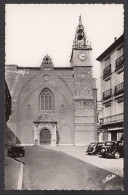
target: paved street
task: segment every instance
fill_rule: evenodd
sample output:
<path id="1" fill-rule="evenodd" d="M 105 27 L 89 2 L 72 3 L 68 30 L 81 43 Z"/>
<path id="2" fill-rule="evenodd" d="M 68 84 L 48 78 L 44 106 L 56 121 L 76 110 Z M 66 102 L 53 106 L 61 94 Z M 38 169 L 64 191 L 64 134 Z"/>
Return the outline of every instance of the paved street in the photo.
<path id="1" fill-rule="evenodd" d="M 19 158 L 19 160 L 21 160 L 25 163 L 24 167 L 23 176 L 23 183 L 22 190 L 56 190 L 54 189 L 63 190 L 61 189 L 68 190 L 112 190 L 123 189 L 123 178 L 117 175 L 105 170 L 98 167 L 96 167 L 88 163 L 63 153 L 63 152 L 44 148 L 42 147 L 25 147 L 26 153 L 25 157 Z M 105 178 L 109 175 L 113 177 L 110 181 L 104 182 Z"/>
<path id="2" fill-rule="evenodd" d="M 107 158 L 97 157 L 97 155 L 89 155 L 85 153 L 87 152 L 85 152 L 87 148 L 86 146 L 65 146 L 53 147 L 49 145 L 45 146 L 43 146 L 43 147 L 54 150 L 60 151 L 70 155 L 71 156 L 72 156 L 86 162 L 98 167 L 112 172 L 122 177 L 123 177 L 124 173 L 123 175 L 123 170 L 124 162 L 123 158 L 116 159 L 112 158 Z"/>

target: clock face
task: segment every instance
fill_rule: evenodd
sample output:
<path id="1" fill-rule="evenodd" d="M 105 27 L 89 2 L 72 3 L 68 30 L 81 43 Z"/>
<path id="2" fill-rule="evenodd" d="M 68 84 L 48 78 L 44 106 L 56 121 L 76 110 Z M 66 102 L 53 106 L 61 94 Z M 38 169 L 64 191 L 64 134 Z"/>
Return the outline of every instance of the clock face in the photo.
<path id="1" fill-rule="evenodd" d="M 87 57 L 85 53 L 86 52 L 82 52 L 78 54 L 80 55 L 78 56 L 80 60 L 84 61 L 85 59 L 86 61 Z"/>

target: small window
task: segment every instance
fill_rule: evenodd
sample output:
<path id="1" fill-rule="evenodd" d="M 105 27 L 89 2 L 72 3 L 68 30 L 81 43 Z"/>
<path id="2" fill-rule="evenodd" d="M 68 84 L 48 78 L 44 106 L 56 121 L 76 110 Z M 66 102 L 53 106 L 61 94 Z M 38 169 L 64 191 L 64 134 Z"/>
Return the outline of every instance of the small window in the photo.
<path id="1" fill-rule="evenodd" d="M 40 97 L 40 109 L 43 110 L 52 110 L 53 108 L 53 97 L 52 92 L 48 89 L 46 88 L 41 92 Z"/>
<path id="2" fill-rule="evenodd" d="M 106 67 L 111 64 L 111 62 L 110 55 L 109 57 L 105 59 L 105 67 Z"/>

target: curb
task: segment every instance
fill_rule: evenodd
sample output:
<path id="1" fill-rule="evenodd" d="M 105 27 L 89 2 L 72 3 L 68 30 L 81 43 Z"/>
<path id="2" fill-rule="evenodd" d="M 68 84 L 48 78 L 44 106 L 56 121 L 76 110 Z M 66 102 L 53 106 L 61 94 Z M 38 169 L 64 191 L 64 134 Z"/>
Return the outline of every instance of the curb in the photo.
<path id="1" fill-rule="evenodd" d="M 17 190 L 22 190 L 22 186 L 23 176 L 23 163 L 21 163 L 21 166 L 19 174 L 18 182 L 17 186 Z"/>
<path id="2" fill-rule="evenodd" d="M 19 175 L 17 185 L 17 189 L 15 190 L 22 190 L 23 174 L 23 164 L 25 164 L 25 163 L 15 158 L 12 158 L 13 160 L 18 162 L 21 166 L 20 167 Z"/>
<path id="3" fill-rule="evenodd" d="M 16 181 L 15 182 L 15 190 L 22 190 L 23 175 L 23 165 L 26 164 L 18 159 L 12 158 L 8 156 L 5 156 L 5 160 L 7 157 L 7 159 L 11 159 L 11 161 L 17 162 L 19 165 L 19 167 L 17 171 L 18 175 L 17 174 L 18 177 Z"/>

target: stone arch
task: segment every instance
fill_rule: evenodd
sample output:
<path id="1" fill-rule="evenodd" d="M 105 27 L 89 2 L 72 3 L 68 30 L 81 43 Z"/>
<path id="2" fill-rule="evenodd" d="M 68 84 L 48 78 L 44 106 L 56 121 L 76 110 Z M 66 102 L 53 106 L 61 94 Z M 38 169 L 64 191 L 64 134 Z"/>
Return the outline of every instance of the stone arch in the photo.
<path id="1" fill-rule="evenodd" d="M 17 103 L 17 105 L 18 105 L 20 106 L 16 108 L 19 108 L 16 110 L 20 111 L 21 114 L 24 107 L 25 103 L 28 99 L 33 93 L 34 92 L 37 90 L 38 92 L 39 90 L 38 95 L 38 109 L 40 110 L 39 106 L 40 98 L 40 93 L 43 89 L 48 88 L 50 90 L 52 90 L 50 91 L 54 94 L 52 91 L 53 89 L 61 95 L 65 100 L 69 107 L 73 106 L 72 105 L 69 101 L 69 98 L 64 95 L 65 94 L 60 93 L 60 91 L 56 88 L 54 87 L 56 86 L 53 86 L 49 84 L 50 85 L 44 85 L 44 88 L 41 87 L 43 86 L 39 85 L 38 88 L 35 89 L 35 88 L 28 94 L 30 95 L 24 98 L 22 103 L 20 103 L 20 95 Z M 55 102 L 55 98 L 53 94 L 53 110 L 54 112 L 55 104 L 54 106 Z"/>
<path id="2" fill-rule="evenodd" d="M 49 133 L 52 134 L 52 126 L 45 124 L 47 125 L 41 125 L 43 126 L 39 128 L 38 133 L 39 135 L 41 131 L 45 129 L 47 129 L 51 132 Z"/>
<path id="3" fill-rule="evenodd" d="M 64 90 L 62 91 L 58 90 L 54 84 L 50 82 L 43 82 L 43 86 L 42 88 L 42 83 L 39 82 L 37 83 L 36 79 L 41 77 L 42 79 L 42 74 L 38 73 L 40 74 L 33 76 L 33 77 L 28 79 L 27 82 L 23 83 L 22 87 L 19 93 L 18 92 L 17 101 L 17 109 L 18 107 L 17 112 L 19 112 L 19 110 L 21 114 L 24 107 L 25 103 L 35 91 L 37 91 L 38 97 L 38 108 L 40 111 L 40 93 L 43 89 L 47 88 L 52 91 L 52 92 L 54 95 L 53 90 L 54 90 L 60 94 L 65 100 L 70 107 L 72 103 L 72 102 L 68 100 L 72 100 L 72 95 L 73 95 L 71 90 L 67 83 L 61 78 L 57 75 L 54 75 L 57 79 L 57 82 L 64 84 L 63 85 Z M 22 95 L 23 93 L 24 95 L 24 91 L 25 85 L 26 87 L 29 83 L 31 85 L 30 82 L 34 80 L 35 81 L 35 85 L 32 86 L 34 87 L 31 87 L 31 90 L 27 90 L 27 94 L 25 91 L 26 96 L 23 95 L 23 98 Z M 64 93 L 65 89 L 67 89 L 69 93 L 68 98 L 67 95 Z M 53 101 L 55 104 L 55 98 L 53 95 Z M 51 80 L 53 79 L 53 73 L 51 76 Z M 55 105 L 53 103 L 53 111 Z"/>
<path id="4" fill-rule="evenodd" d="M 26 86 L 30 83 L 31 83 L 32 80 L 36 80 L 37 78 L 38 76 L 38 78 L 41 77 L 42 77 L 42 72 L 38 73 L 40 74 L 35 74 L 33 77 L 31 74 L 30 78 L 29 78 L 23 83 L 21 82 L 22 85 L 21 86 L 19 89 L 19 91 L 17 95 L 17 99 L 18 99 L 20 95 Z M 68 89 L 71 96 L 73 96 L 73 93 L 71 89 L 65 80 L 59 76 L 54 73 L 51 74 L 57 77 L 55 78 L 58 78 L 60 82 L 61 81 L 64 85 L 67 89 Z M 41 86 L 40 84 L 39 88 Z M 28 74 L 29 76 L 29 73 Z"/>
<path id="5" fill-rule="evenodd" d="M 61 126 L 59 132 L 59 136 L 60 140 L 59 138 L 59 144 L 71 144 L 72 142 L 72 136 L 71 129 L 70 125 L 66 124 L 65 124 Z"/>
<path id="6" fill-rule="evenodd" d="M 66 86 L 69 91 L 71 96 L 73 96 L 73 92 L 69 86 L 64 79 L 57 75 L 56 75 L 61 82 Z"/>
<path id="7" fill-rule="evenodd" d="M 21 126 L 21 144 L 33 144 L 34 138 L 34 130 L 29 124 L 25 124 Z"/>
<path id="8" fill-rule="evenodd" d="M 44 124 L 40 124 L 38 128 L 38 142 L 40 146 L 40 139 L 41 131 L 47 129 L 49 131 L 50 135 L 49 136 L 51 140 L 50 140 L 49 144 L 54 145 L 55 147 L 56 143 L 56 124 L 52 123 L 47 123 L 47 122 Z"/>
<path id="9" fill-rule="evenodd" d="M 51 133 L 49 129 L 47 128 L 43 128 L 40 132 L 40 144 L 51 144 Z"/>

